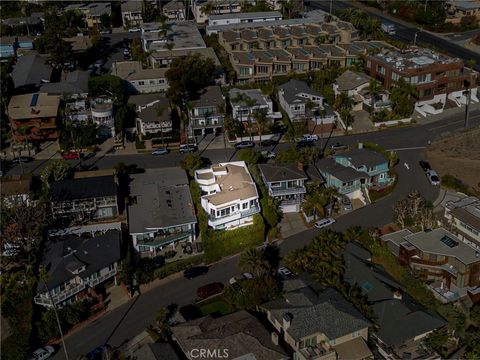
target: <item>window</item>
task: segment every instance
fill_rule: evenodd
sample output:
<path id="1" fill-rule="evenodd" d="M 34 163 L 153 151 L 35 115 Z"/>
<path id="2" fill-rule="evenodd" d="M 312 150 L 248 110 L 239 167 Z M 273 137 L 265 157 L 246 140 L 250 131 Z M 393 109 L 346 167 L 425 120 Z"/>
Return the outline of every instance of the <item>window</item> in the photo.
<path id="1" fill-rule="evenodd" d="M 293 66 L 294 70 L 304 71 L 305 64 L 301 63 L 294 63 Z"/>
<path id="2" fill-rule="evenodd" d="M 143 86 L 145 84 L 144 81 L 140 81 L 137 83 L 141 86 Z"/>
<path id="3" fill-rule="evenodd" d="M 281 182 L 272 182 L 271 185 L 271 187 L 281 187 Z"/>
<path id="4" fill-rule="evenodd" d="M 242 208 L 243 210 L 247 209 L 248 205 L 248 203 L 246 202 L 244 203 L 242 203 Z"/>
<path id="5" fill-rule="evenodd" d="M 159 79 L 158 82 L 160 84 L 164 84 L 165 82 L 165 80 L 163 79 Z"/>
<path id="6" fill-rule="evenodd" d="M 385 75 L 385 67 L 381 66 L 382 65 L 377 65 L 377 72 L 381 74 Z"/>
<path id="7" fill-rule="evenodd" d="M 400 75 L 398 73 L 394 72 L 392 72 L 392 80 L 397 81 L 400 79 Z"/>
<path id="8" fill-rule="evenodd" d="M 149 80 L 149 84 L 154 85 L 155 84 L 155 80 Z"/>
<path id="9" fill-rule="evenodd" d="M 249 75 L 250 73 L 250 68 L 246 67 L 241 67 L 240 70 L 240 75 Z"/>

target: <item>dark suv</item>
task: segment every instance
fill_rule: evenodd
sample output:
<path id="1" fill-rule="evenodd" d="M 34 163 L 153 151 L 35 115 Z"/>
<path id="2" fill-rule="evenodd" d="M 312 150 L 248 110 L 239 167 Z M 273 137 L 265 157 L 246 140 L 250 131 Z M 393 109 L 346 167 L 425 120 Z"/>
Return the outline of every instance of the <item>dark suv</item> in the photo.
<path id="1" fill-rule="evenodd" d="M 190 279 L 194 278 L 201 275 L 206 274 L 209 270 L 210 269 L 206 266 L 195 266 L 197 267 L 192 267 L 184 271 L 184 274 L 185 278 Z"/>

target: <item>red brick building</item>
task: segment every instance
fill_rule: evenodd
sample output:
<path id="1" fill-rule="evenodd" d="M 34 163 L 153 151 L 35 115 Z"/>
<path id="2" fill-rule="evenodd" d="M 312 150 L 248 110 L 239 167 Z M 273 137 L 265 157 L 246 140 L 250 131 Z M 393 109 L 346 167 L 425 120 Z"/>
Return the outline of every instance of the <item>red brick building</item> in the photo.
<path id="1" fill-rule="evenodd" d="M 28 94 L 13 96 L 10 101 L 7 110 L 13 135 L 16 141 L 25 141 L 25 135 L 29 141 L 35 142 L 55 140 L 59 137 L 58 122 L 58 112 L 60 104 L 60 96 L 43 93 Z"/>
<path id="2" fill-rule="evenodd" d="M 425 112 L 434 113 L 442 110 L 448 98 L 458 106 L 464 105 L 467 99 L 464 92 L 467 80 L 470 85 L 472 102 L 478 102 L 477 91 L 478 73 L 465 67 L 461 59 L 448 57 L 428 49 L 413 47 L 403 51 L 386 51 L 366 56 L 366 69 L 368 74 L 382 83 L 387 90 L 402 77 L 409 83 L 416 86 L 418 91 L 418 101 L 416 105 L 417 110 L 422 107 Z"/>

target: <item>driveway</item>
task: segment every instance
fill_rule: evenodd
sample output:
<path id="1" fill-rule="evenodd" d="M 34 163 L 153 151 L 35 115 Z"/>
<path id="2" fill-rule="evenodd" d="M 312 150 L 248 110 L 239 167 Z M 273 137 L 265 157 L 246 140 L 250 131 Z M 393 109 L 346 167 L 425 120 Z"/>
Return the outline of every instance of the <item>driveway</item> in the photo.
<path id="1" fill-rule="evenodd" d="M 363 110 L 358 110 L 360 111 L 352 111 L 352 114 L 354 118 L 354 121 L 352 125 L 353 132 L 358 133 L 366 132 L 371 131 L 375 128 L 374 127 L 371 120 L 370 119 L 370 115 L 367 111 Z"/>

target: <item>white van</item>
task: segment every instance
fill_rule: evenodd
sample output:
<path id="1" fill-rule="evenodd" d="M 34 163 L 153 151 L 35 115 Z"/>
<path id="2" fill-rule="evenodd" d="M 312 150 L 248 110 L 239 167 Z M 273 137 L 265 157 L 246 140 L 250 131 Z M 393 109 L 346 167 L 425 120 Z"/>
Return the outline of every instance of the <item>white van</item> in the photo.
<path id="1" fill-rule="evenodd" d="M 383 32 L 389 35 L 395 35 L 396 31 L 395 26 L 393 24 L 389 23 L 382 23 L 381 28 Z"/>

